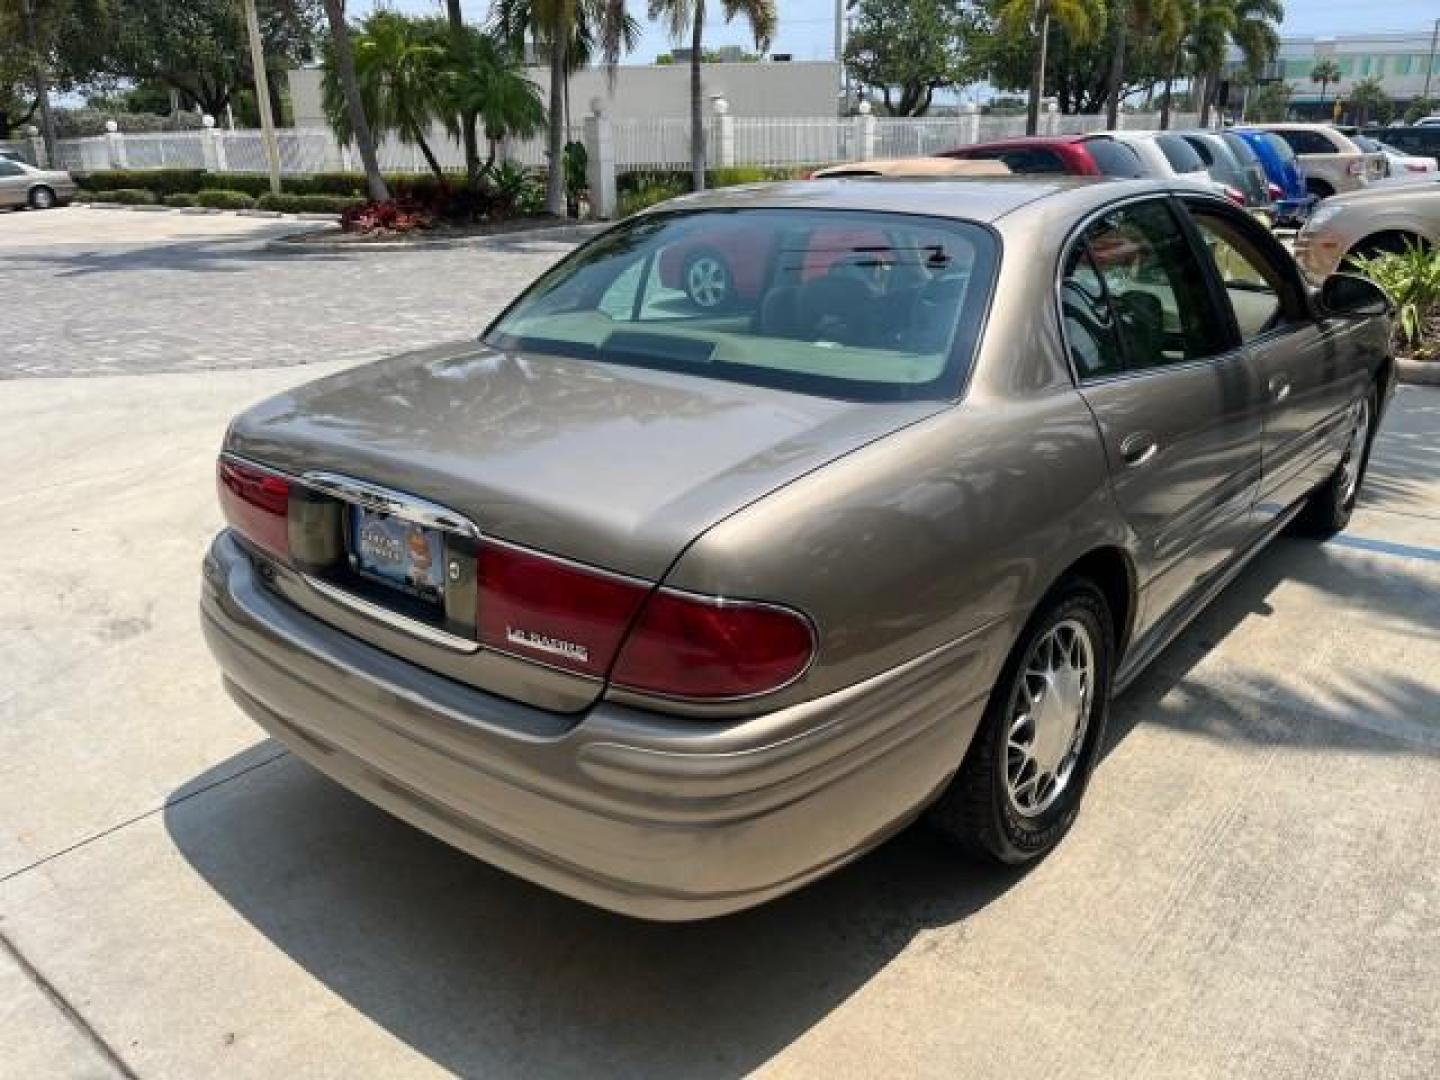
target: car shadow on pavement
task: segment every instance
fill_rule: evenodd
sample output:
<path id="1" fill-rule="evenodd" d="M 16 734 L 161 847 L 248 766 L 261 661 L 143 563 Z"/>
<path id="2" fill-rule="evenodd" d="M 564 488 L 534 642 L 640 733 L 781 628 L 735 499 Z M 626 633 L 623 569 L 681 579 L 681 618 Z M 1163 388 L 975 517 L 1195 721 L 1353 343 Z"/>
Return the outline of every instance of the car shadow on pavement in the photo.
<path id="1" fill-rule="evenodd" d="M 528 884 L 417 831 L 337 786 L 288 753 L 266 764 L 277 745 L 268 741 L 197 778 L 184 789 L 192 793 L 236 773 L 246 773 L 193 799 L 178 795 L 165 810 L 166 829 L 185 858 L 233 908 L 323 985 L 438 1065 L 461 1075 L 639 1074 L 732 1077 L 754 1069 L 804 1033 L 875 975 L 926 928 L 954 923 L 1001 896 L 1023 872 L 969 863 L 932 830 L 913 827 L 861 860 L 817 884 L 752 911 L 698 923 L 661 925 L 614 915 Z"/>

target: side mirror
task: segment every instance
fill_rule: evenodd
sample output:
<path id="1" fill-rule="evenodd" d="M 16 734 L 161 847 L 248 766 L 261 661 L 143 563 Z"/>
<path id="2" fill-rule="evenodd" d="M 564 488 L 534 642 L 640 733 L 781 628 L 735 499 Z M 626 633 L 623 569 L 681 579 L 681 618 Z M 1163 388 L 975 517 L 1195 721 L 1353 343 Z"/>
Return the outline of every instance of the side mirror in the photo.
<path id="1" fill-rule="evenodd" d="M 1391 312 L 1391 301 L 1383 289 L 1368 278 L 1346 273 L 1335 273 L 1326 278 L 1319 289 L 1316 300 L 1321 316 L 1348 319 L 1362 319 L 1387 315 Z"/>

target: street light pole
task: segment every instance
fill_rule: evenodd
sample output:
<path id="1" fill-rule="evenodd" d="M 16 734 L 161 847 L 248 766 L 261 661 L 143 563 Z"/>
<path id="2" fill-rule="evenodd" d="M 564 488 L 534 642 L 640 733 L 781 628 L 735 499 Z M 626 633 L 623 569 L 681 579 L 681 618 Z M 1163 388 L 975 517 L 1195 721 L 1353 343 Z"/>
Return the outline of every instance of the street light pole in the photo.
<path id="1" fill-rule="evenodd" d="M 271 106 L 264 53 L 255 0 L 243 0 L 252 61 L 256 97 L 267 160 L 271 193 L 281 195 L 280 159 Z"/>
<path id="2" fill-rule="evenodd" d="M 1425 101 L 1429 101 L 1432 74 L 1435 64 L 1437 52 L 1437 42 L 1440 42 L 1440 18 L 1436 18 L 1432 32 L 1432 40 L 1426 70 L 1426 75 L 1422 97 Z"/>

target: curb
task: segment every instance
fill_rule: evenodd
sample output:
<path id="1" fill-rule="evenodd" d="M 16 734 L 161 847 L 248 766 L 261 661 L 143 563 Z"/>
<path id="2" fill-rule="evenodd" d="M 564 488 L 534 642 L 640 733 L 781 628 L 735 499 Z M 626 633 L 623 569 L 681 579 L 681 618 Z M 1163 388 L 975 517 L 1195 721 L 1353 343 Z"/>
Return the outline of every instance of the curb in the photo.
<path id="1" fill-rule="evenodd" d="M 339 222 L 340 214 L 314 212 L 288 213 L 273 210 L 255 209 L 226 210 L 221 208 L 196 206 L 182 207 L 159 204 L 136 204 L 105 202 L 85 202 L 72 204 L 81 208 L 146 212 L 164 212 L 193 215 L 210 215 L 229 214 L 242 217 L 320 222 Z"/>
<path id="2" fill-rule="evenodd" d="M 1397 375 L 1400 382 L 1416 385 L 1440 386 L 1440 361 L 1417 361 L 1397 357 L 1395 362 Z"/>
<path id="3" fill-rule="evenodd" d="M 501 247 L 511 243 L 544 240 L 559 242 L 577 242 L 599 234 L 611 226 L 610 221 L 514 231 L 487 235 L 428 240 L 333 243 L 312 239 L 318 235 L 336 235 L 339 230 L 326 230 L 270 240 L 265 243 L 265 250 L 290 254 L 381 253 L 389 252 Z"/>

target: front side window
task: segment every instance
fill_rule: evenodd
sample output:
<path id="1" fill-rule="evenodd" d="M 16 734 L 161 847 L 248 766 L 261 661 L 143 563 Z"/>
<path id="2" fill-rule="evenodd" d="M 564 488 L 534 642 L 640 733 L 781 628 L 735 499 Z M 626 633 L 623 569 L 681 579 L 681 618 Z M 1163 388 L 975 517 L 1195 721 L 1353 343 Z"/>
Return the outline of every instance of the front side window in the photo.
<path id="1" fill-rule="evenodd" d="M 840 210 L 720 209 L 661 213 L 635 218 L 582 248 L 545 275 L 486 332 L 485 340 L 497 348 L 665 370 L 855 400 L 939 399 L 955 396 L 970 362 L 991 288 L 999 247 L 991 232 L 970 222 L 887 213 Z"/>
<path id="2" fill-rule="evenodd" d="M 1326 136 L 1319 132 L 1303 129 L 1287 130 L 1278 131 L 1279 136 L 1291 147 L 1295 154 L 1331 154 L 1336 152 L 1336 148 Z"/>
<path id="3" fill-rule="evenodd" d="M 1229 349 L 1228 328 L 1212 298 L 1203 269 L 1173 210 L 1162 200 L 1130 204 L 1105 214 L 1085 232 L 1084 241 L 1094 268 L 1105 287 L 1112 310 L 1125 371 L 1139 371 L 1215 356 Z"/>
<path id="4" fill-rule="evenodd" d="M 1285 273 L 1260 248 L 1244 224 L 1234 221 L 1229 215 L 1193 206 L 1190 213 L 1215 264 L 1234 314 L 1242 340 L 1247 342 L 1279 325 L 1283 319 L 1283 297 L 1287 291 Z"/>

